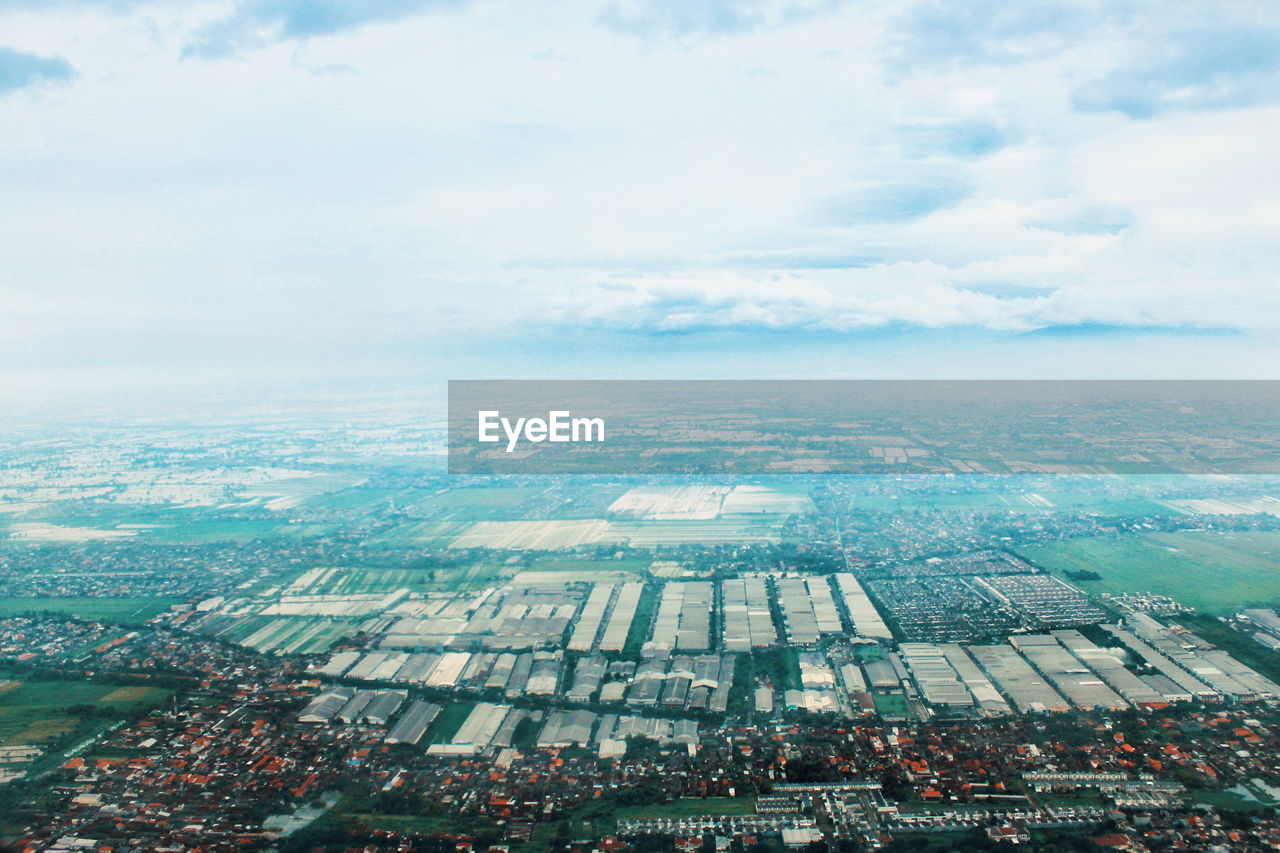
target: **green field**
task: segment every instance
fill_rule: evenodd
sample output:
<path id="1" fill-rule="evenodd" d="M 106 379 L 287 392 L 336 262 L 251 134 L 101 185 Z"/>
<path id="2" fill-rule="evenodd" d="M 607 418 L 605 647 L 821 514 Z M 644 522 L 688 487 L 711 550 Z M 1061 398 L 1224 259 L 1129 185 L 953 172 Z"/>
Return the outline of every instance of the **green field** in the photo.
<path id="1" fill-rule="evenodd" d="M 56 680 L 25 680 L 22 674 L 0 672 L 0 746 L 38 746 L 46 751 L 33 763 L 20 765 L 35 774 L 62 762 L 68 749 L 109 727 L 126 714 L 136 708 L 153 706 L 165 700 L 172 691 L 143 685 L 125 686 L 86 681 Z"/>
<path id="2" fill-rule="evenodd" d="M 515 510 L 543 489 L 539 487 L 483 487 L 452 490 L 423 498 L 412 505 L 411 511 L 433 518 L 450 521 L 475 521 L 519 517 Z"/>
<path id="3" fill-rule="evenodd" d="M 320 595 L 349 595 L 387 593 L 404 588 L 413 591 L 421 591 L 439 588 L 439 583 L 451 570 L 447 568 L 401 568 L 346 567 L 339 568 L 306 585 L 295 585 L 308 572 L 300 572 L 283 586 L 295 594 Z"/>
<path id="4" fill-rule="evenodd" d="M 1188 606 L 1221 616 L 1247 606 L 1274 606 L 1280 602 L 1280 532 L 1211 533 L 1201 532 L 1176 532 L 1133 537 L 1080 539 L 1020 550 L 1021 555 L 1045 569 L 1061 574 L 1070 571 L 1091 571 L 1101 575 L 1101 580 L 1079 583 L 1081 587 L 1094 592 L 1148 592 L 1167 595 Z"/>
<path id="5" fill-rule="evenodd" d="M 405 523 L 370 538 L 366 545 L 399 548 L 404 547 L 445 546 L 462 534 L 470 527 L 470 523 L 453 521 L 426 521 Z"/>
<path id="6" fill-rule="evenodd" d="M 562 559 L 536 560 L 524 566 L 513 578 L 513 582 L 525 584 L 587 582 L 606 583 L 617 583 L 641 578 L 647 574 L 649 561 L 644 559 L 629 558 L 625 559 Z"/>
<path id="7" fill-rule="evenodd" d="M 1080 512 L 1119 517 L 1137 517 L 1157 515 L 1180 515 L 1186 512 L 1161 502 L 1144 498 L 1104 497 L 1082 494 L 1043 491 L 1039 492 L 971 492 L 951 494 L 886 494 L 855 496 L 850 499 L 854 509 L 893 512 L 912 511 L 961 512 L 980 511 L 1034 513 L 1063 512 Z"/>
<path id="8" fill-rule="evenodd" d="M 423 745 L 450 742 L 461 727 L 474 708 L 474 704 L 468 703 L 450 703 L 443 706 L 441 712 L 432 723 L 422 740 Z"/>
<path id="9" fill-rule="evenodd" d="M 281 538 L 303 538 L 327 535 L 336 529 L 334 525 L 302 523 L 293 524 L 270 518 L 253 519 L 215 518 L 201 518 L 176 522 L 146 531 L 141 537 L 151 541 L 175 544 L 196 544 L 220 542 L 233 542 L 244 543 L 258 539 Z"/>
<path id="10" fill-rule="evenodd" d="M 1280 682 L 1280 655 L 1262 645 L 1249 636 L 1236 630 L 1214 618 L 1203 614 L 1172 617 L 1168 621 L 1179 623 L 1213 645 L 1225 650 L 1237 660 L 1254 669 L 1274 681 Z"/>
<path id="11" fill-rule="evenodd" d="M 880 715 L 885 718 L 902 719 L 909 719 L 911 715 L 910 708 L 903 694 L 895 693 L 873 693 L 873 700 Z"/>
<path id="12" fill-rule="evenodd" d="M 776 543 L 780 541 L 780 533 L 783 521 L 781 516 L 739 517 L 699 521 L 611 521 L 599 540 L 603 543 L 627 543 L 634 547 L 646 547 L 664 545 L 702 544 L 707 545 L 745 543 Z"/>
<path id="13" fill-rule="evenodd" d="M 118 598 L 94 597 L 0 597 L 0 616 L 9 616 L 30 613 L 58 613 L 85 620 L 125 624 L 139 624 L 181 602 L 181 599 L 128 597 Z"/>
<path id="14" fill-rule="evenodd" d="M 642 818 L 681 818 L 697 815 L 750 815 L 755 813 L 755 799 L 751 797 L 728 798 L 724 797 L 710 797 L 706 798 L 681 798 L 668 803 L 661 803 L 620 807 L 615 814 L 618 820 Z"/>
<path id="15" fill-rule="evenodd" d="M 627 636 L 621 655 L 623 659 L 638 660 L 645 641 L 648 635 L 656 606 L 658 597 L 657 588 L 652 584 L 647 584 L 642 587 L 641 594 L 633 619 L 629 627 Z"/>

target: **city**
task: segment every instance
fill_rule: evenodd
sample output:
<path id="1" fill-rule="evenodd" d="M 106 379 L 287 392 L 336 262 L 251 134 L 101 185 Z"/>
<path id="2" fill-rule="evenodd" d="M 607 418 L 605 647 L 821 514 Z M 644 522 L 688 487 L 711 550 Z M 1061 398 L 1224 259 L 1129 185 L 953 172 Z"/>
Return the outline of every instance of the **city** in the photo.
<path id="1" fill-rule="evenodd" d="M 0 727 L 3 831 L 13 849 L 370 849 L 565 850 L 740 849 L 1272 849 L 1280 843 L 1274 808 L 1280 803 L 1280 615 L 1280 481 L 1263 476 L 794 476 L 724 481 L 563 476 L 488 478 L 441 474 L 439 434 L 410 425 L 132 429 L 106 444 L 90 430 L 55 441 L 14 434 L 4 442 Z"/>

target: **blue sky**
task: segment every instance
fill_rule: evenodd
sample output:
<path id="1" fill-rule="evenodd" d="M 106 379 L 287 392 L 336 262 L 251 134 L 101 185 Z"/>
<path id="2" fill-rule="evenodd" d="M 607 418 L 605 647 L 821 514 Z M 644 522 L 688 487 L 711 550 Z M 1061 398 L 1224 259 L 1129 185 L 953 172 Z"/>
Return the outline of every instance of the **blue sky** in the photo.
<path id="1" fill-rule="evenodd" d="M 11 394 L 209 382 L 435 380 L 452 376 L 1273 376 L 1280 359 L 1280 173 L 1273 160 L 1280 115 L 1280 19 L 1268 3 L 931 0 L 887 3 L 834 0 L 591 0 L 551 5 L 498 0 L 150 0 L 0 0 L 0 381 Z"/>

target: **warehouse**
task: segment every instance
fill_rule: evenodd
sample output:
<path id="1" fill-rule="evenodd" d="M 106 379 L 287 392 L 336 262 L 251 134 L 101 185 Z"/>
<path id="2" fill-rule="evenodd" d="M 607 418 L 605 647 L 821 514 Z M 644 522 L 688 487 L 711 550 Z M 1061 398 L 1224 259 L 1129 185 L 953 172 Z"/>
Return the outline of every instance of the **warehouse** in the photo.
<path id="1" fill-rule="evenodd" d="M 385 681 L 393 679 L 397 673 L 408 659 L 408 653 L 388 654 L 385 659 L 375 668 L 369 678 L 373 680 L 381 681 Z"/>
<path id="2" fill-rule="evenodd" d="M 606 659 L 601 655 L 593 655 L 579 660 L 574 670 L 574 681 L 572 687 L 566 692 L 566 697 L 569 701 L 580 702 L 589 702 L 600 687 L 607 665 Z"/>
<path id="3" fill-rule="evenodd" d="M 725 713 L 728 707 L 729 697 L 739 656 L 735 654 L 725 654 L 720 657 L 717 684 L 710 697 L 707 707 L 714 713 Z"/>
<path id="4" fill-rule="evenodd" d="M 347 674 L 348 678 L 365 680 L 372 679 L 374 673 L 391 654 L 383 652 L 372 652 L 365 655 Z"/>
<path id="5" fill-rule="evenodd" d="M 1103 625 L 1105 629 L 1117 637 L 1121 642 L 1162 675 L 1177 685 L 1177 690 L 1165 696 L 1172 701 L 1181 701 L 1180 697 L 1185 694 L 1189 694 L 1201 701 L 1214 701 L 1221 698 L 1218 692 L 1185 670 L 1168 657 L 1125 629 L 1112 625 Z M 1144 626 L 1151 633 L 1149 626 Z M 1143 678 L 1150 685 L 1150 680 Z"/>
<path id="6" fill-rule="evenodd" d="M 528 695 L 552 695 L 556 693 L 559 684 L 560 660 L 562 654 L 560 651 L 552 652 L 534 652 L 529 676 L 525 691 Z"/>
<path id="7" fill-rule="evenodd" d="M 545 724 L 536 741 L 538 748 L 563 747 L 574 745 L 585 746 L 590 743 L 592 731 L 596 722 L 596 715 L 590 711 L 579 710 L 577 711 L 550 711 Z"/>
<path id="8" fill-rule="evenodd" d="M 898 688 L 900 681 L 894 668 L 888 660 L 880 659 L 865 662 L 863 666 L 868 680 L 872 689 L 878 690 Z"/>
<path id="9" fill-rule="evenodd" d="M 485 689 L 505 690 L 509 679 L 517 662 L 517 656 L 512 653 L 501 653 L 497 658 L 484 684 Z"/>
<path id="10" fill-rule="evenodd" d="M 650 640 L 643 647 L 643 653 L 648 657 L 662 657 L 676 650 L 705 651 L 710 648 L 710 625 L 713 608 L 713 585 L 708 582 L 671 582 L 664 585 Z"/>
<path id="11" fill-rule="evenodd" d="M 973 705 L 973 697 L 961 682 L 955 670 L 947 660 L 941 649 L 930 643 L 902 643 L 901 655 L 911 671 L 925 701 L 933 705 L 957 707 Z"/>
<path id="12" fill-rule="evenodd" d="M 452 687 L 456 685 L 469 661 L 471 656 L 469 652 L 450 652 L 443 654 L 425 682 L 426 686 L 437 687 Z"/>
<path id="13" fill-rule="evenodd" d="M 612 584 L 596 584 L 593 589 L 575 625 L 568 647 L 572 651 L 588 651 L 595 647 L 599 632 L 615 588 Z"/>
<path id="14" fill-rule="evenodd" d="M 416 699 L 401 717 L 395 726 L 389 731 L 384 740 L 390 744 L 417 744 L 431 724 L 439 714 L 441 710 L 439 705 Z"/>
<path id="15" fill-rule="evenodd" d="M 854 630 L 859 636 L 882 641 L 892 641 L 892 634 L 861 585 L 852 573 L 838 573 L 833 576 L 846 609 L 853 623 Z"/>
<path id="16" fill-rule="evenodd" d="M 515 698 L 525 693 L 533 664 L 533 653 L 524 653 L 517 656 L 509 678 L 506 684 L 505 693 L 508 698 Z"/>
<path id="17" fill-rule="evenodd" d="M 806 646 L 816 644 L 820 636 L 818 621 L 814 611 L 809 589 L 804 579 L 796 578 L 782 578 L 775 582 L 776 597 L 782 616 L 789 642 L 793 645 Z"/>
<path id="18" fill-rule="evenodd" d="M 832 594 L 830 585 L 826 577 L 810 577 L 805 582 L 810 598 L 818 632 L 822 635 L 843 633 L 843 627 Z"/>
<path id="19" fill-rule="evenodd" d="M 599 649 L 603 651 L 623 651 L 635 613 L 637 609 L 644 586 L 637 582 L 624 583 L 619 591 L 610 616 L 600 640 Z"/>
<path id="20" fill-rule="evenodd" d="M 491 748 L 509 748 L 514 740 L 516 727 L 527 718 L 536 725 L 541 719 L 544 712 L 537 710 L 513 709 L 506 717 L 489 743 Z"/>
<path id="21" fill-rule="evenodd" d="M 408 659 L 396 674 L 396 681 L 407 683 L 421 683 L 425 682 L 441 659 L 441 655 L 432 653 L 415 653 L 410 655 Z"/>
<path id="22" fill-rule="evenodd" d="M 775 644 L 777 640 L 769 604 L 767 587 L 763 578 L 728 579 L 722 582 L 723 646 L 728 651 L 746 651 Z"/>
<path id="23" fill-rule="evenodd" d="M 407 692 L 402 690 L 380 690 L 363 709 L 360 719 L 367 724 L 378 726 L 386 726 L 392 716 L 400 707 L 407 698 Z"/>
<path id="24" fill-rule="evenodd" d="M 1055 639 L 1096 672 L 1111 687 L 1130 703 L 1138 707 L 1148 708 L 1166 705 L 1168 700 L 1124 666 L 1122 661 L 1111 650 L 1100 648 L 1073 628 L 1051 632 Z"/>
<path id="25" fill-rule="evenodd" d="M 354 689 L 342 687 L 320 694 L 307 705 L 299 715 L 300 722 L 309 723 L 327 723 L 348 703 L 354 694 Z"/>
<path id="26" fill-rule="evenodd" d="M 336 719 L 344 723 L 350 724 L 359 719 L 365 708 L 374 698 L 376 692 L 369 690 L 358 690 L 335 715 Z"/>
<path id="27" fill-rule="evenodd" d="M 1050 635 L 1028 635 L 1009 638 L 1009 642 L 1079 709 L 1087 711 L 1098 710 L 1120 710 L 1127 707 L 1127 703 L 1086 666 Z"/>
<path id="28" fill-rule="evenodd" d="M 455 735 L 450 744 L 435 744 L 428 748 L 428 754 L 463 755 L 472 755 L 480 753 L 489 746 L 491 740 L 498 731 L 510 710 L 509 706 L 486 703 L 479 703 L 473 709 Z"/>
<path id="29" fill-rule="evenodd" d="M 1071 707 L 1027 662 L 1015 649 L 1007 645 L 978 645 L 965 648 L 989 675 L 1021 713 L 1066 712 Z"/>
<path id="30" fill-rule="evenodd" d="M 360 652 L 349 651 L 334 654 L 327 664 L 318 670 L 318 674 L 329 677 L 339 677 L 351 667 L 361 656 Z"/>
<path id="31" fill-rule="evenodd" d="M 973 697 L 985 716 L 1004 716 L 1012 713 L 1012 708 L 992 683 L 959 644 L 940 644 L 939 648 Z"/>

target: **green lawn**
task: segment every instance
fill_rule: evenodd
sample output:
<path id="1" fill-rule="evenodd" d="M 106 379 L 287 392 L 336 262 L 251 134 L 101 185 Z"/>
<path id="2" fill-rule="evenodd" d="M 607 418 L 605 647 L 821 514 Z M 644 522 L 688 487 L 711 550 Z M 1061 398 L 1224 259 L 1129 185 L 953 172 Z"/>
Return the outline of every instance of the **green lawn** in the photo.
<path id="1" fill-rule="evenodd" d="M 440 713 L 433 722 L 423 738 L 423 743 L 427 745 L 450 742 L 475 707 L 472 703 L 452 703 L 444 705 Z"/>
<path id="2" fill-rule="evenodd" d="M 1251 637 L 1237 631 L 1214 618 L 1203 614 L 1174 617 L 1167 621 L 1179 623 L 1205 640 L 1225 650 L 1240 662 L 1256 670 L 1272 680 L 1280 682 L 1280 655 L 1257 642 Z"/>
<path id="3" fill-rule="evenodd" d="M 696 815 L 750 815 L 755 813 L 755 799 L 751 797 L 728 798 L 722 797 L 711 797 L 707 798 L 681 798 L 669 803 L 663 803 L 621 807 L 616 812 L 616 820 L 643 818 L 681 818 Z"/>
<path id="4" fill-rule="evenodd" d="M 644 643 L 648 636 L 654 611 L 657 605 L 658 589 L 654 584 L 646 584 L 642 589 L 640 598 L 632 621 L 629 627 L 628 634 L 621 656 L 626 659 L 638 660 Z"/>
<path id="5" fill-rule="evenodd" d="M 80 619 L 125 624 L 139 624 L 174 605 L 180 603 L 181 599 L 129 597 L 114 598 L 100 597 L 0 597 L 0 616 L 9 616 L 30 613 L 59 613 Z"/>
<path id="6" fill-rule="evenodd" d="M 855 509 L 891 512 L 929 511 L 934 512 L 963 512 L 978 511 L 1032 513 L 1065 512 L 1084 512 L 1116 517 L 1136 517 L 1158 515 L 1179 515 L 1183 513 L 1157 501 L 1141 498 L 1098 497 L 1093 495 L 1045 491 L 1041 492 L 972 492 L 953 494 L 891 494 L 854 496 L 851 500 Z"/>
<path id="7" fill-rule="evenodd" d="M 912 715 L 908 704 L 903 694 L 896 693 L 873 693 L 873 700 L 880 715 L 887 718 L 909 719 Z"/>
<path id="8" fill-rule="evenodd" d="M 1167 595 L 1187 605 L 1220 616 L 1248 606 L 1274 606 L 1280 602 L 1280 532 L 1209 533 L 1205 532 L 1179 532 L 1130 537 L 1079 539 L 1019 550 L 1022 555 L 1036 564 L 1060 574 L 1070 571 L 1091 571 L 1101 575 L 1101 580 L 1078 584 L 1093 592 L 1149 592 Z"/>
<path id="9" fill-rule="evenodd" d="M 62 762 L 68 749 L 105 730 L 135 708 L 153 706 L 165 700 L 173 691 L 144 685 L 126 686 L 87 681 L 30 679 L 20 673 L 0 671 L 0 745 L 30 745 L 44 748 L 45 754 L 33 763 L 24 765 L 33 775 Z"/>
<path id="10" fill-rule="evenodd" d="M 503 487 L 499 486 L 456 489 L 421 499 L 413 505 L 412 510 L 421 513 L 428 513 L 431 517 L 454 521 L 470 521 L 518 518 L 517 508 L 544 489 L 536 486 L 521 486 Z"/>

